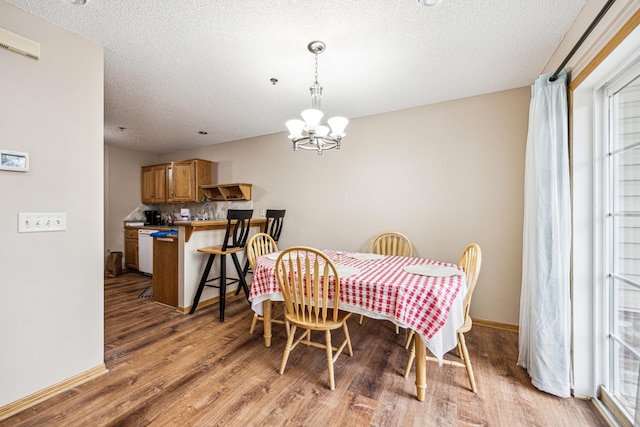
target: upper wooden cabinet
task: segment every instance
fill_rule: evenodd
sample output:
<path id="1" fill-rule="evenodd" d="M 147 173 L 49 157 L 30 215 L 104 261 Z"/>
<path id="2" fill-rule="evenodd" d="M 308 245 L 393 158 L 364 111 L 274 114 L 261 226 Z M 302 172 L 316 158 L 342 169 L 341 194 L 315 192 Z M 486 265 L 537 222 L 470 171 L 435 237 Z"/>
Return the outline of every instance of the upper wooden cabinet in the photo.
<path id="1" fill-rule="evenodd" d="M 203 195 L 200 186 L 211 184 L 211 162 L 198 159 L 185 161 L 173 162 L 167 166 L 167 202 L 199 202 Z"/>
<path id="2" fill-rule="evenodd" d="M 162 203 L 166 202 L 166 169 L 167 165 L 164 164 L 160 165 L 155 165 L 142 167 L 141 177 L 142 189 L 142 203 Z"/>
<path id="3" fill-rule="evenodd" d="M 188 160 L 159 165 L 155 165 L 142 167 L 142 203 L 167 203 L 199 202 L 203 196 L 200 186 L 212 184 L 212 169 L 210 161 L 199 159 Z"/>

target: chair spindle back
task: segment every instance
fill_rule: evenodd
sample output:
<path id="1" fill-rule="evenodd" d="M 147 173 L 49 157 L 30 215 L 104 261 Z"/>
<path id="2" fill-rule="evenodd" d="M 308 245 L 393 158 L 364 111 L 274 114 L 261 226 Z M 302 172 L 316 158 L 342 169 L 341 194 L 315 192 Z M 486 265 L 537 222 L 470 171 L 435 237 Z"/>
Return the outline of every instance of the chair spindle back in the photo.
<path id="1" fill-rule="evenodd" d="M 336 322 L 338 318 L 340 283 L 340 279 L 335 265 L 326 255 L 317 249 L 301 246 L 285 249 L 279 256 L 276 262 L 276 274 L 285 302 L 286 311 L 298 320 L 313 325 L 320 325 L 325 324 L 329 313 L 328 307 L 329 297 L 333 299 L 332 321 Z"/>
<path id="2" fill-rule="evenodd" d="M 395 232 L 384 232 L 377 235 L 373 240 L 370 247 L 370 252 L 375 254 L 413 257 L 413 246 L 409 238 L 401 233 Z"/>

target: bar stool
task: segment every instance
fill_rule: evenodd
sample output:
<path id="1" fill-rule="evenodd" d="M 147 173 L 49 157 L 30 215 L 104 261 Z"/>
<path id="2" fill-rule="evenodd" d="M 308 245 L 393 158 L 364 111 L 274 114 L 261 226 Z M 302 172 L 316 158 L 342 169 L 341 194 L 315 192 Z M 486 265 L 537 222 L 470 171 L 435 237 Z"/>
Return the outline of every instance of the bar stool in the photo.
<path id="1" fill-rule="evenodd" d="M 194 313 L 196 309 L 205 286 L 217 288 L 220 290 L 220 321 L 224 322 L 224 313 L 226 298 L 226 288 L 228 284 L 239 283 L 236 296 L 242 288 L 249 299 L 249 292 L 247 284 L 244 277 L 243 270 L 238 260 L 237 253 L 244 251 L 250 228 L 250 220 L 254 210 L 228 210 L 226 233 L 222 244 L 214 246 L 196 249 L 199 252 L 209 254 L 208 260 L 199 284 L 190 312 L 190 314 Z M 239 278 L 227 278 L 226 273 L 226 255 L 231 255 L 238 277 Z M 220 263 L 220 276 L 209 279 L 208 277 L 216 255 L 219 255 Z M 214 281 L 219 281 L 217 285 L 207 284 Z"/>
<path id="2" fill-rule="evenodd" d="M 267 234 L 271 236 L 277 244 L 282 231 L 283 223 L 283 219 L 287 210 L 274 210 L 268 209 L 266 212 L 267 223 L 265 229 Z"/>
<path id="3" fill-rule="evenodd" d="M 277 210 L 267 209 L 265 217 L 267 221 L 265 227 L 265 233 L 269 235 L 273 239 L 275 243 L 277 243 L 281 234 L 283 225 L 283 219 L 287 210 Z M 249 260 L 247 257 L 244 267 L 243 271 L 244 275 L 248 274 L 252 274 L 252 270 L 250 266 Z M 236 296 L 239 292 L 239 290 L 236 290 Z"/>

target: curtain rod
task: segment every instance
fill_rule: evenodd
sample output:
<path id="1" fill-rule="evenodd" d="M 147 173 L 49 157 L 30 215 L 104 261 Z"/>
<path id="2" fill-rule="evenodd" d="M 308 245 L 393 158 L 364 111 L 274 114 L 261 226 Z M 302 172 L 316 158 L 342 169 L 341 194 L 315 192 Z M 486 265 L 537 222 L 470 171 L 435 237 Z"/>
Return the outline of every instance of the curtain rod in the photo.
<path id="1" fill-rule="evenodd" d="M 552 75 L 549 79 L 550 83 L 551 82 L 555 81 L 561 71 L 576 52 L 607 12 L 616 0 L 608 0 L 598 14 L 591 23 L 587 29 L 565 58 L 561 64 Z"/>

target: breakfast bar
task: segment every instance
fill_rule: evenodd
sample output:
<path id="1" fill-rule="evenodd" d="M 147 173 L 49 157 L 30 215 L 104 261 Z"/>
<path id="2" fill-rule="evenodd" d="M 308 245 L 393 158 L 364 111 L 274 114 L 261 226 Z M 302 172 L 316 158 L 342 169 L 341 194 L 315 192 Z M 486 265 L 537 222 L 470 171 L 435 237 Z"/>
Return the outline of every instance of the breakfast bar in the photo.
<path id="1" fill-rule="evenodd" d="M 173 228 L 178 229 L 177 240 L 177 257 L 174 277 L 167 277 L 160 273 L 168 269 L 158 269 L 159 274 L 153 274 L 154 288 L 168 284 L 177 286 L 177 310 L 183 313 L 189 312 L 192 303 L 203 271 L 207 260 L 206 256 L 196 250 L 199 248 L 221 244 L 224 238 L 227 224 L 227 220 L 217 220 L 175 221 Z M 201 308 L 216 302 L 219 297 L 217 289 L 207 288 L 203 293 L 198 308 Z M 266 218 L 253 218 L 251 222 L 251 228 L 250 235 L 262 231 L 266 223 Z M 166 262 L 160 253 L 154 253 L 154 272 L 155 270 L 155 263 Z M 245 262 L 246 256 L 243 252 L 239 256 L 241 263 Z M 228 271 L 232 271 L 233 267 L 229 266 Z"/>

